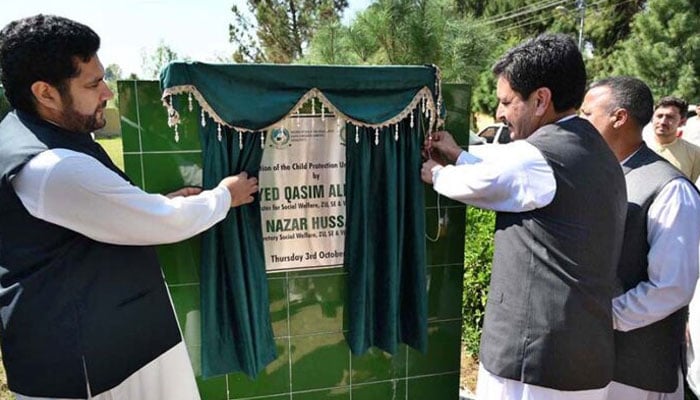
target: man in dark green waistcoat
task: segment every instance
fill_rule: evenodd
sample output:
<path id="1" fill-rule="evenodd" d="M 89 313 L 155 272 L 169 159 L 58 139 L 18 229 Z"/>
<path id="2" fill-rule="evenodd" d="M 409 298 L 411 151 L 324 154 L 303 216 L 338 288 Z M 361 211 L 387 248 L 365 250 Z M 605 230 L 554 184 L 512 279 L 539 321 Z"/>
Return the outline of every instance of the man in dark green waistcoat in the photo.
<path id="1" fill-rule="evenodd" d="M 91 132 L 105 125 L 104 108 L 113 95 L 104 82 L 104 70 L 97 55 L 100 41 L 96 33 L 86 26 L 61 17 L 39 15 L 10 23 L 0 31 L 0 74 L 7 98 L 14 109 L 0 124 L 0 338 L 9 387 L 19 400 L 57 398 L 193 400 L 200 397 L 153 246 L 188 239 L 224 219 L 230 208 L 252 202 L 258 182 L 244 173 L 226 178 L 213 190 L 185 188 L 166 196 L 146 193 L 130 183 L 129 178 L 115 166 L 101 147 L 91 139 Z"/>

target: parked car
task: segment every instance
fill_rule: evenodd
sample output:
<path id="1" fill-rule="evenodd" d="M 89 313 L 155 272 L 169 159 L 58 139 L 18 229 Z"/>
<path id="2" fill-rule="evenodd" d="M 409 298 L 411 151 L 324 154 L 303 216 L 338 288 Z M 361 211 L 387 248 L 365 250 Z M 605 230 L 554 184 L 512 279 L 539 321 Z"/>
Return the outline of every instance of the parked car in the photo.
<path id="1" fill-rule="evenodd" d="M 475 133 L 473 131 L 469 131 L 469 145 L 478 145 L 485 144 L 486 142 L 485 138 L 480 137 Z"/>
<path id="2" fill-rule="evenodd" d="M 485 140 L 486 143 L 493 144 L 503 144 L 508 143 L 511 141 L 509 129 L 507 125 L 502 123 L 498 123 L 496 124 L 488 125 L 477 133 L 477 136 Z"/>

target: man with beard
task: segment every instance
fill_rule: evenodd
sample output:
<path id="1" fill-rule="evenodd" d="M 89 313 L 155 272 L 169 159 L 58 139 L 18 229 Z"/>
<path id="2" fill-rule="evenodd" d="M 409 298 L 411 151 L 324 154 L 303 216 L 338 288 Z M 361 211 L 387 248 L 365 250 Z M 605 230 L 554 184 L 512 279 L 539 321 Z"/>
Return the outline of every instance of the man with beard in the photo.
<path id="1" fill-rule="evenodd" d="M 0 124 L 0 338 L 9 387 L 19 400 L 42 398 L 141 399 L 199 399 L 195 379 L 152 245 L 180 241 L 204 231 L 224 218 L 230 208 L 253 202 L 258 182 L 244 173 L 223 179 L 212 191 L 185 188 L 165 196 L 146 193 L 130 183 L 128 177 L 114 165 L 101 147 L 91 139 L 90 132 L 105 126 L 104 107 L 113 95 L 104 82 L 104 70 L 96 53 L 101 40 L 89 27 L 61 17 L 39 15 L 10 23 L 0 31 L 0 74 L 7 98 L 14 109 Z"/>
<path id="2" fill-rule="evenodd" d="M 508 124 L 513 142 L 484 149 L 484 153 L 473 155 L 463 152 L 447 132 L 437 132 L 427 144 L 427 151 L 436 158 L 425 161 L 421 172 L 423 180 L 441 194 L 468 204 L 497 211 L 494 260 L 480 348 L 480 366 L 476 395 L 480 399 L 558 399 L 596 400 L 605 398 L 614 367 L 614 351 L 611 306 L 617 264 L 623 236 L 626 200 L 623 174 L 613 154 L 593 126 L 575 115 L 585 92 L 586 74 L 582 56 L 571 38 L 563 35 L 543 35 L 524 42 L 506 53 L 494 66 L 493 71 L 497 77 L 498 118 Z M 443 160 L 457 163 L 448 166 Z"/>
<path id="3" fill-rule="evenodd" d="M 643 81 L 630 77 L 612 77 L 594 83 L 584 97 L 581 114 L 595 126 L 615 154 L 625 175 L 627 186 L 628 205 L 624 240 L 617 275 L 623 291 L 612 301 L 616 359 L 614 377 L 609 389 L 609 399 L 682 400 L 684 396 L 682 367 L 684 352 L 684 337 L 688 308 L 698 276 L 698 249 L 700 245 L 700 197 L 692 183 L 678 170 L 646 146 L 642 139 L 642 130 L 651 118 L 653 111 L 653 99 L 651 91 Z"/>
<path id="4" fill-rule="evenodd" d="M 685 123 L 688 105 L 683 99 L 671 96 L 667 96 L 660 99 L 654 111 L 652 119 L 653 139 L 649 139 L 647 145 L 681 171 L 692 181 L 698 184 L 700 177 L 700 147 L 678 136 L 678 128 Z"/>

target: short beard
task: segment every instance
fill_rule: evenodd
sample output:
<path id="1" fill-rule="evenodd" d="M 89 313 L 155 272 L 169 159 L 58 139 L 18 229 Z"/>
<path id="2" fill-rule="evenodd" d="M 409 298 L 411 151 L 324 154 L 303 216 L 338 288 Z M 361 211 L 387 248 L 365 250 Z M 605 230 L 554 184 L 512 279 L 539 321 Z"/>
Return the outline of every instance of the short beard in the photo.
<path id="1" fill-rule="evenodd" d="M 66 129 L 73 132 L 85 134 L 88 134 L 102 128 L 106 125 L 106 120 L 103 113 L 102 120 L 98 120 L 97 115 L 98 110 L 100 109 L 104 110 L 106 106 L 106 101 L 101 104 L 91 115 L 87 115 L 81 114 L 73 108 L 73 101 L 72 96 L 68 95 L 64 97 L 65 107 L 61 114 L 62 126 Z"/>

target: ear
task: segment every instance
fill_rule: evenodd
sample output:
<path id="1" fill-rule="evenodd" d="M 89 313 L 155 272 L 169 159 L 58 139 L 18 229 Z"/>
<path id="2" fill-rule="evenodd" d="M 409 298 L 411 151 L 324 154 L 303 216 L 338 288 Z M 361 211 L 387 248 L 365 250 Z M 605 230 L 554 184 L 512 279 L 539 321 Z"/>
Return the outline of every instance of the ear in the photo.
<path id="1" fill-rule="evenodd" d="M 36 81 L 31 86 L 32 93 L 37 103 L 37 108 L 41 107 L 53 110 L 62 110 L 62 99 L 60 93 L 56 87 L 44 81 Z"/>
<path id="2" fill-rule="evenodd" d="M 542 87 L 537 89 L 533 92 L 532 96 L 534 96 L 535 106 L 536 104 L 535 115 L 538 116 L 543 116 L 547 111 L 551 104 L 551 93 L 550 88 Z"/>
<path id="3" fill-rule="evenodd" d="M 615 110 L 611 116 L 613 128 L 617 129 L 621 127 L 626 124 L 630 117 L 627 109 L 620 108 Z"/>

